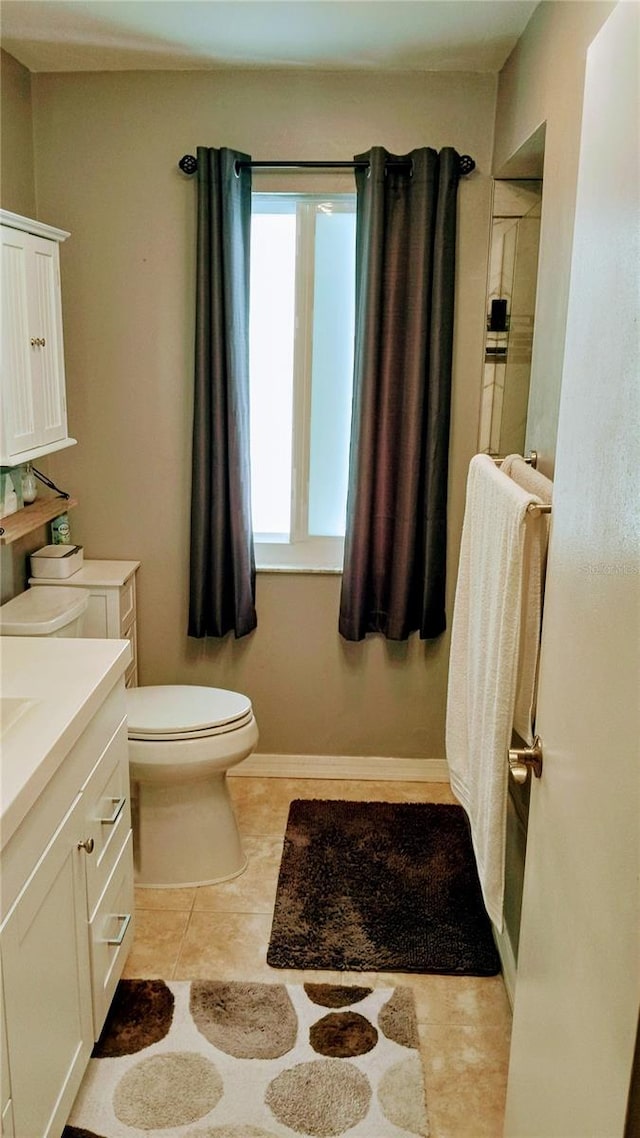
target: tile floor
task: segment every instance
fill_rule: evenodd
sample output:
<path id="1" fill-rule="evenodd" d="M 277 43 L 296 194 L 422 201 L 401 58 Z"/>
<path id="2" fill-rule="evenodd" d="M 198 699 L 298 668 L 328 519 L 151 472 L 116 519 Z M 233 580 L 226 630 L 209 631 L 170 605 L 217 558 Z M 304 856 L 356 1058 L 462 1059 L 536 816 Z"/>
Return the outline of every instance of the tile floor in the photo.
<path id="1" fill-rule="evenodd" d="M 432 1138 L 498 1138 L 502 1135 L 511 1019 L 509 1004 L 501 977 L 484 978 L 386 973 L 309 972 L 274 969 L 265 964 L 277 879 L 289 804 L 295 798 L 339 798 L 353 800 L 455 802 L 447 783 L 344 782 L 327 780 L 232 777 L 229 782 L 250 866 L 234 881 L 214 886 L 185 889 L 136 890 L 137 924 L 135 941 L 124 972 L 125 977 L 179 979 L 233 979 L 299 983 L 307 980 L 349 984 L 409 984 L 415 992 Z"/>

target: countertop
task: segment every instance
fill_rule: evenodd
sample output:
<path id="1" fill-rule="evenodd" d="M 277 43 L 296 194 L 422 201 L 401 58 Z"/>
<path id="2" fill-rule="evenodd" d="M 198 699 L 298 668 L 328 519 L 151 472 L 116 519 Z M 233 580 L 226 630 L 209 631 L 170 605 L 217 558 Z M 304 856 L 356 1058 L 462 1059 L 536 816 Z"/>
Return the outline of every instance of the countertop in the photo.
<path id="1" fill-rule="evenodd" d="M 105 587 L 122 586 L 140 566 L 140 561 L 114 560 L 98 560 L 90 559 L 84 561 L 82 567 L 67 578 L 29 577 L 29 585 L 45 585 L 50 584 L 60 586 Z"/>
<path id="2" fill-rule="evenodd" d="M 0 690 L 1 694 L 0 761 L 0 847 L 4 848 L 131 660 L 129 640 L 68 638 L 0 637 Z"/>

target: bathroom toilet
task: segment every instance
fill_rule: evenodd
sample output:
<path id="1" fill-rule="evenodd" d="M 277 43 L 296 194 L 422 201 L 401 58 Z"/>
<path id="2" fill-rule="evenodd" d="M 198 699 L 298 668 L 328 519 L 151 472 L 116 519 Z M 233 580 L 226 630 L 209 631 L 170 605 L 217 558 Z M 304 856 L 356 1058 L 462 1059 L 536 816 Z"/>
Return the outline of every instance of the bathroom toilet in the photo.
<path id="1" fill-rule="evenodd" d="M 134 856 L 137 884 L 157 887 L 213 884 L 237 876 L 246 868 L 247 860 L 243 852 L 226 778 L 227 769 L 245 759 L 257 746 L 258 730 L 249 698 L 239 693 L 211 687 L 162 685 L 128 689 L 126 693 L 134 828 Z"/>
<path id="2" fill-rule="evenodd" d="M 136 885 L 160 888 L 214 884 L 241 874 L 247 865 L 226 780 L 227 770 L 250 755 L 258 742 L 258 730 L 250 700 L 242 694 L 217 688 L 182 685 L 164 685 L 127 689 L 125 693 L 128 725 Z M 82 617 L 87 607 L 87 593 L 82 589 L 37 586 L 0 606 L 0 635 L 27 636 L 82 636 Z"/>

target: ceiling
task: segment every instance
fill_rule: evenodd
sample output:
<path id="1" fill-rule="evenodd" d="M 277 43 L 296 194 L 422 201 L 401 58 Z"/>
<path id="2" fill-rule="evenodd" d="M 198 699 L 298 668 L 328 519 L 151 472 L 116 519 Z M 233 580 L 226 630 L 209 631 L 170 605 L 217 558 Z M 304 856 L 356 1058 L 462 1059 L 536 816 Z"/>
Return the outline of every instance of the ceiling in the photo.
<path id="1" fill-rule="evenodd" d="M 262 68 L 371 69 L 426 71 L 438 70 L 499 71 L 537 6 L 537 0 L 1 0 L 1 46 L 31 71 L 184 70 L 238 67 Z"/>

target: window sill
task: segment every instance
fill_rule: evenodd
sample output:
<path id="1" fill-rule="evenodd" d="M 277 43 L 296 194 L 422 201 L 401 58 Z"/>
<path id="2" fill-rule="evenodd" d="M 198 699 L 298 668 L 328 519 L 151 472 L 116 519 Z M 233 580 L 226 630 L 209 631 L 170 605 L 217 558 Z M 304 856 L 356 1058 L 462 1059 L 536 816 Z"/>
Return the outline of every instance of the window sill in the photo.
<path id="1" fill-rule="evenodd" d="M 342 575 L 342 567 L 321 567 L 295 566 L 260 564 L 256 564 L 256 573 L 261 574 L 265 573 L 272 574 L 294 574 L 317 575 Z"/>
<path id="2" fill-rule="evenodd" d="M 258 572 L 283 573 L 342 574 L 344 543 L 343 538 L 312 538 L 298 541 L 254 541 L 256 568 Z"/>

